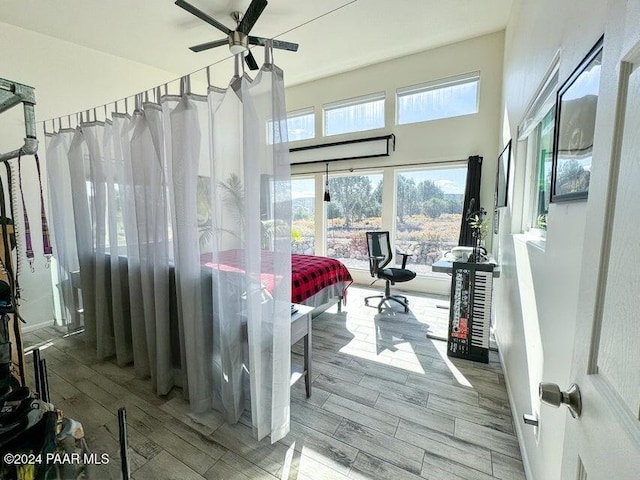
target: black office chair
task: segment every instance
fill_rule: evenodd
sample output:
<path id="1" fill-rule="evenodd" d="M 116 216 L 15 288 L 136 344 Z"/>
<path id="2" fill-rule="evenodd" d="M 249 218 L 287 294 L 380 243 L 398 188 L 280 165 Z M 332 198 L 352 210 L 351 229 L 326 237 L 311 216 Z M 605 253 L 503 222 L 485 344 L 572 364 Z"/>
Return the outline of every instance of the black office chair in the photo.
<path id="1" fill-rule="evenodd" d="M 382 294 L 365 298 L 365 305 L 369 306 L 369 300 L 373 298 L 379 298 L 381 299 L 377 307 L 381 313 L 383 304 L 388 301 L 393 301 L 398 303 L 404 307 L 405 313 L 408 312 L 408 300 L 405 296 L 399 295 L 392 295 L 390 291 L 390 286 L 398 282 L 404 282 L 412 280 L 416 277 L 416 273 L 405 268 L 409 254 L 403 254 L 402 268 L 385 268 L 392 260 L 393 256 L 388 231 L 366 232 L 370 271 L 372 277 L 385 280 L 385 292 Z"/>

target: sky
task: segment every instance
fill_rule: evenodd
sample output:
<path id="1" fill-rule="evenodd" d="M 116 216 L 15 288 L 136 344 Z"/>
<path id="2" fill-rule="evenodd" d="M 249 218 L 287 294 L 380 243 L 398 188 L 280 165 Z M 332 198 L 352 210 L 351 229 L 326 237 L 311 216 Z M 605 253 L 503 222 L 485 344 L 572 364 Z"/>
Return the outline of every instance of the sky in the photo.
<path id="1" fill-rule="evenodd" d="M 600 64 L 596 64 L 580 75 L 563 96 L 563 100 L 567 101 L 589 95 L 598 95 L 599 91 L 599 85 L 601 66 Z"/>

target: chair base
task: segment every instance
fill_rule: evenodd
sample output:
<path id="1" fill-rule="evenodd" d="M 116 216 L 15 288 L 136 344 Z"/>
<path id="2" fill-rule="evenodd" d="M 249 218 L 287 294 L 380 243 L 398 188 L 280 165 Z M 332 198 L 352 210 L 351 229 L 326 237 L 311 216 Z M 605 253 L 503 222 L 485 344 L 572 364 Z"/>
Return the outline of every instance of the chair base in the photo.
<path id="1" fill-rule="evenodd" d="M 399 304 L 404 307 L 404 312 L 408 314 L 409 306 L 408 308 L 409 301 L 405 296 L 399 295 L 388 295 L 378 294 L 380 295 L 370 296 L 365 298 L 364 302 L 366 306 L 369 306 L 369 300 L 375 298 L 381 299 L 377 306 L 379 313 L 381 313 L 383 305 L 388 301 L 393 301 Z"/>

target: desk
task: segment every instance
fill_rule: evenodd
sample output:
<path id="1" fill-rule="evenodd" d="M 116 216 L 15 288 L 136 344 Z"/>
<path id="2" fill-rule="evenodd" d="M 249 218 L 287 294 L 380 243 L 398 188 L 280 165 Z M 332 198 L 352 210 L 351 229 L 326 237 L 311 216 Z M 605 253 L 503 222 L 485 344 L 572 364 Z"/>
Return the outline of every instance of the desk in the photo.
<path id="1" fill-rule="evenodd" d="M 297 382 L 303 375 L 305 378 L 305 386 L 307 399 L 311 396 L 311 379 L 312 357 L 312 315 L 313 307 L 299 304 L 294 304 L 297 311 L 291 315 L 291 346 L 304 338 L 304 364 L 302 368 L 292 365 L 291 385 Z"/>
<path id="2" fill-rule="evenodd" d="M 453 262 L 445 259 L 440 259 L 432 264 L 432 271 L 434 272 L 451 274 L 453 269 Z M 493 278 L 500 278 L 500 266 L 496 264 L 493 273 Z M 487 263 L 493 263 L 492 261 Z"/>

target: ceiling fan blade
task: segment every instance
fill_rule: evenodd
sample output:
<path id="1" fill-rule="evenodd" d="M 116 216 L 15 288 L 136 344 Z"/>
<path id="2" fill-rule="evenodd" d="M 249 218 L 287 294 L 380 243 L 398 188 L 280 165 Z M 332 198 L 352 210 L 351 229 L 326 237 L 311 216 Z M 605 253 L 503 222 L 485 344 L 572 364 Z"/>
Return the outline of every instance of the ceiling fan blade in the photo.
<path id="1" fill-rule="evenodd" d="M 245 55 L 245 60 L 250 70 L 258 70 L 259 68 L 254 56 L 252 55 L 251 51 L 248 51 L 246 57 Z"/>
<path id="2" fill-rule="evenodd" d="M 268 4 L 267 0 L 252 0 L 239 25 L 238 26 L 237 30 L 247 35 L 248 35 L 250 31 L 260 16 L 267 5 Z"/>
<path id="3" fill-rule="evenodd" d="M 228 45 L 229 43 L 228 39 L 222 39 L 224 40 L 220 40 L 208 42 L 190 47 L 188 48 L 194 52 L 198 52 L 225 45 Z"/>
<path id="4" fill-rule="evenodd" d="M 273 48 L 294 51 L 298 51 L 299 45 L 295 43 L 277 40 L 273 40 Z M 250 45 L 256 45 L 265 46 L 267 39 L 262 37 L 258 37 L 250 36 L 248 40 Z"/>
<path id="5" fill-rule="evenodd" d="M 273 47 L 277 49 L 279 49 L 297 52 L 299 47 L 300 46 L 296 43 L 289 42 L 277 40 L 273 40 Z"/>
<path id="6" fill-rule="evenodd" d="M 183 0 L 176 0 L 174 4 L 194 15 L 202 20 L 218 29 L 228 35 L 232 32 L 230 29 L 210 16 L 187 2 Z"/>

